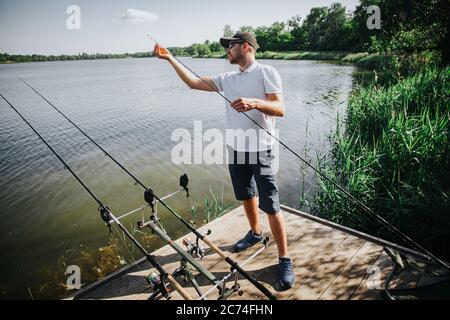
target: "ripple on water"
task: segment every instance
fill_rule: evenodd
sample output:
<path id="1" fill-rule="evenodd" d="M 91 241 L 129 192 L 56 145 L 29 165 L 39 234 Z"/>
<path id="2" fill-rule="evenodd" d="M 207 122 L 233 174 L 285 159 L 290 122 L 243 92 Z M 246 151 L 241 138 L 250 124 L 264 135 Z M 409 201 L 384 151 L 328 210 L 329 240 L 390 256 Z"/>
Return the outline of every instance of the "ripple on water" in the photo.
<path id="1" fill-rule="evenodd" d="M 0 65 L 0 90 L 36 127 L 51 144 L 99 195 L 118 212 L 130 210 L 142 204 L 142 190 L 67 122 L 13 75 L 19 74 L 91 135 L 96 141 L 160 194 L 165 194 L 178 189 L 178 177 L 185 172 L 190 174 L 192 199 L 201 203 L 210 193 L 210 187 L 220 194 L 223 185 L 225 201 L 234 201 L 226 165 L 174 165 L 170 159 L 170 151 L 175 143 L 170 140 L 174 129 L 185 128 L 192 132 L 193 122 L 202 120 L 204 128 L 224 128 L 225 110 L 223 99 L 213 94 L 188 90 L 168 67 L 154 59 L 125 59 L 5 65 Z M 0 105 L 0 218 L 0 252 L 2 256 L 0 282 L 7 290 L 5 297 L 29 297 L 25 287 L 30 286 L 35 297 L 39 297 L 39 288 L 50 279 L 42 273 L 32 272 L 44 268 L 58 272 L 58 262 L 68 241 L 79 254 L 81 244 L 88 252 L 108 243 L 107 233 L 95 210 L 96 206 L 58 161 L 11 109 L 2 101 Z M 301 154 L 307 147 L 312 157 L 318 151 L 326 151 L 325 136 L 332 128 L 337 112 L 345 111 L 346 99 L 352 87 L 352 67 L 306 61 L 286 61 L 266 60 L 260 62 L 272 65 L 278 69 L 283 79 L 287 112 L 286 117 L 277 120 L 282 140 Z M 300 167 L 297 159 L 282 149 L 280 173 L 280 190 L 284 203 L 291 205 L 297 203 L 300 192 Z M 213 74 L 235 69 L 223 60 L 213 59 L 183 59 L 200 74 Z M 170 223 L 166 226 L 172 235 L 182 232 L 178 223 Z M 173 199 L 171 204 L 186 211 L 186 199 Z M 314 176 L 306 175 L 307 185 L 312 184 Z M 163 217 L 170 222 L 168 214 Z"/>

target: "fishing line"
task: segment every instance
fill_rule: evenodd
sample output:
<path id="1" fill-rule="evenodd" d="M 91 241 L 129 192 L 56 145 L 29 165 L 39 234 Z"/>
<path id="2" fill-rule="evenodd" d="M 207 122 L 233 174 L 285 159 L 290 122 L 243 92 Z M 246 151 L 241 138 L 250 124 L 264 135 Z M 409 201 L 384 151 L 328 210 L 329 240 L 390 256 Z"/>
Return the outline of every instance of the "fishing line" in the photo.
<path id="1" fill-rule="evenodd" d="M 430 252 L 394 226 L 378 214 L 368 207 L 342 187 L 316 168 L 309 162 L 307 161 L 291 148 L 252 118 L 246 112 L 239 112 L 249 119 L 253 123 L 266 132 L 269 136 L 275 140 L 287 150 L 308 166 L 322 178 L 330 183 L 343 193 L 365 211 L 374 217 L 378 221 L 386 226 L 392 232 L 400 237 L 415 248 L 429 256 L 433 260 L 439 264 L 443 265 L 445 268 L 450 270 L 450 266 L 446 263 L 435 256 Z M 173 58 L 193 74 L 215 92 L 231 104 L 233 102 L 229 99 L 216 88 L 212 86 L 203 78 L 173 55 L 172 56 Z M 150 38 L 158 45 L 160 44 L 150 35 L 146 35 Z"/>
<path id="2" fill-rule="evenodd" d="M 154 256 L 147 252 L 147 251 L 130 233 L 112 213 L 110 209 L 100 201 L 98 197 L 94 193 L 78 176 L 71 168 L 40 134 L 24 116 L 0 93 L 0 97 L 13 109 L 41 140 L 59 160 L 92 198 L 98 204 L 100 213 L 102 219 L 107 225 L 111 233 L 112 222 L 116 223 L 122 231 L 141 251 L 149 262 L 159 273 L 162 279 L 161 283 L 158 288 L 158 292 L 167 297 L 168 292 L 165 283 L 165 279 L 167 279 L 185 299 L 192 299 L 190 296 L 173 277 L 173 276 L 166 272 L 162 266 L 156 261 Z"/>
<path id="3" fill-rule="evenodd" d="M 232 259 L 228 256 L 219 248 L 214 244 L 204 235 L 197 231 L 195 227 L 193 226 L 170 207 L 160 198 L 154 193 L 152 189 L 148 188 L 136 177 L 109 153 L 96 142 L 84 131 L 53 104 L 29 84 L 23 79 L 18 76 L 16 77 L 24 83 L 42 98 L 77 129 L 106 155 L 141 186 L 144 188 L 144 199 L 151 207 L 154 212 L 154 199 L 162 205 L 181 222 L 192 232 L 212 249 L 224 260 L 234 268 L 265 295 L 272 300 L 276 300 L 276 297 L 265 287 L 244 270 Z M 188 196 L 189 195 L 189 191 L 187 187 L 188 180 L 187 175 L 183 175 L 180 179 L 180 184 L 185 190 Z"/>

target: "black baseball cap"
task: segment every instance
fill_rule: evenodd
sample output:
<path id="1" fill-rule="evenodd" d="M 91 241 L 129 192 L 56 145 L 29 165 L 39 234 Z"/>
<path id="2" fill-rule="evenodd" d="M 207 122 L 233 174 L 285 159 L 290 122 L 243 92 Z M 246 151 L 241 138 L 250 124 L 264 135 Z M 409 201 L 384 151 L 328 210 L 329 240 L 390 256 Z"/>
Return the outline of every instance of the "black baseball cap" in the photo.
<path id="1" fill-rule="evenodd" d="M 251 32 L 242 32 L 238 31 L 233 37 L 224 37 L 220 38 L 220 43 L 223 47 L 228 48 L 231 41 L 246 42 L 256 49 L 260 48 L 255 37 Z"/>

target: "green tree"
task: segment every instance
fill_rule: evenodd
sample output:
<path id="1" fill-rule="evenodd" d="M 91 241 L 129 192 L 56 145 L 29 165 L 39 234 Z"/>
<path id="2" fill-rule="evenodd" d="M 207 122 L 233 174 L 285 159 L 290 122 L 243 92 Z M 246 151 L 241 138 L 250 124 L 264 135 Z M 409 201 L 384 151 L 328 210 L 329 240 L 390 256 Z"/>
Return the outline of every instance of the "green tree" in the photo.
<path id="1" fill-rule="evenodd" d="M 402 50 L 408 52 L 420 51 L 430 49 L 438 49 L 448 53 L 449 33 L 449 0 L 430 0 L 414 1 L 400 0 L 396 1 L 390 0 L 360 0 L 360 5 L 356 8 L 353 20 L 355 28 L 354 32 L 358 37 L 357 50 L 364 50 L 374 51 L 387 50 Z M 366 24 L 368 16 L 367 9 L 371 5 L 376 5 L 380 7 L 381 13 L 381 30 L 369 30 Z M 448 57 L 448 54 L 444 54 L 443 57 Z"/>
<path id="2" fill-rule="evenodd" d="M 268 33 L 268 27 L 262 26 L 255 28 L 255 35 L 261 51 L 265 51 L 270 50 L 270 37 Z"/>
<path id="3" fill-rule="evenodd" d="M 197 51 L 200 56 L 206 56 L 211 54 L 211 51 L 208 45 L 206 44 L 202 44 L 197 47 Z"/>
<path id="4" fill-rule="evenodd" d="M 348 39 L 353 30 L 346 13 L 346 9 L 339 3 L 333 3 L 328 9 L 324 19 L 322 23 L 319 27 L 320 36 L 316 45 L 319 50 L 345 50 L 349 48 L 349 43 L 346 43 L 351 39 Z"/>
<path id="5" fill-rule="evenodd" d="M 253 34 L 254 30 L 252 26 L 243 26 L 241 27 L 240 27 L 239 31 L 244 32 L 252 32 Z"/>
<path id="6" fill-rule="evenodd" d="M 223 36 L 226 37 L 232 37 L 235 33 L 231 28 L 231 26 L 227 24 L 227 26 L 226 24 L 223 30 Z"/>
<path id="7" fill-rule="evenodd" d="M 311 9 L 310 13 L 307 16 L 303 24 L 303 26 L 307 35 L 306 47 L 311 50 L 318 50 L 323 31 L 322 32 L 323 25 L 328 14 L 328 7 L 316 7 Z"/>
<path id="8" fill-rule="evenodd" d="M 210 50 L 210 51 L 214 53 L 224 53 L 225 51 L 223 47 L 221 46 L 219 42 L 212 42 L 208 45 Z"/>

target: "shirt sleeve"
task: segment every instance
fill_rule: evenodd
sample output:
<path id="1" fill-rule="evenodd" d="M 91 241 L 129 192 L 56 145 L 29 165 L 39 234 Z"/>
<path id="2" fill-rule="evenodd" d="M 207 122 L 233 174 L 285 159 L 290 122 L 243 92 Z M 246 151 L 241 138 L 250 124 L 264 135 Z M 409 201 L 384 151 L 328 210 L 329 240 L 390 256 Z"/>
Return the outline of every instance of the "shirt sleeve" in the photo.
<path id="1" fill-rule="evenodd" d="M 275 68 L 271 67 L 268 67 L 263 69 L 264 81 L 265 93 L 268 94 L 273 94 L 277 93 L 281 94 L 283 90 L 282 89 L 282 80 L 278 72 Z"/>
<path id="2" fill-rule="evenodd" d="M 211 77 L 212 81 L 213 81 L 217 88 L 220 92 L 223 92 L 223 81 L 225 76 L 226 75 L 222 73 Z"/>

